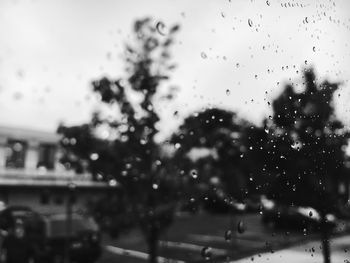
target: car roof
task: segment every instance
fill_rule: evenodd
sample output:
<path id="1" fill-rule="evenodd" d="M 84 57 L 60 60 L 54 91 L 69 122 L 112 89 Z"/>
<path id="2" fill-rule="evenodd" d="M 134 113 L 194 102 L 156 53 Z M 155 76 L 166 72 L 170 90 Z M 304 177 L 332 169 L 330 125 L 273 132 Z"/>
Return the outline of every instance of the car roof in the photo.
<path id="1" fill-rule="evenodd" d="M 56 221 L 63 220 L 67 220 L 68 216 L 65 212 L 64 214 L 56 214 L 46 215 L 45 218 L 46 219 L 50 221 L 51 220 L 58 220 Z M 86 219 L 81 215 L 76 213 L 72 213 L 71 215 L 71 219 L 75 219 L 75 220 L 79 219 L 84 220 Z"/>

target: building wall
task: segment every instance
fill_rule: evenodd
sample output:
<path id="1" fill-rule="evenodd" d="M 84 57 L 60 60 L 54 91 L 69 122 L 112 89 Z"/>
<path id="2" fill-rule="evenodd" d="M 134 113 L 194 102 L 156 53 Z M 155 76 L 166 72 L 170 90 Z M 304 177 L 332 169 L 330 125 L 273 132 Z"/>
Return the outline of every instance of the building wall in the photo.
<path id="1" fill-rule="evenodd" d="M 1 192 L 0 198 L 9 206 L 17 205 L 30 207 L 32 209 L 42 214 L 62 214 L 67 212 L 67 205 L 69 200 L 71 200 L 72 207 L 72 211 L 78 213 L 89 213 L 89 205 L 93 202 L 107 194 L 107 191 L 100 189 L 86 189 L 82 191 L 78 191 L 75 193 L 73 198 L 71 198 L 69 192 L 63 189 L 42 189 L 38 188 L 34 189 L 12 188 Z"/>
<path id="2" fill-rule="evenodd" d="M 74 183 L 75 187 L 75 197 L 72 206 L 73 212 L 86 212 L 88 209 L 88 203 L 101 197 L 108 192 L 108 185 L 103 185 L 103 183 L 94 183 L 90 174 L 76 174 L 72 171 L 68 171 L 59 162 L 61 151 L 59 144 L 59 135 L 52 133 L 5 127 L 0 127 L 0 200 L 7 206 L 16 205 L 27 206 L 38 212 L 46 214 L 65 213 L 70 195 L 70 184 Z M 18 167 L 8 164 L 9 155 L 14 152 L 17 141 L 26 146 L 19 149 L 24 149 L 24 167 Z M 42 160 L 49 156 L 52 167 L 41 166 Z M 44 146 L 50 146 L 49 154 L 44 150 Z"/>
<path id="3" fill-rule="evenodd" d="M 63 166 L 59 162 L 61 151 L 59 144 L 60 137 L 54 133 L 45 132 L 29 130 L 4 127 L 0 127 L 0 175 L 8 173 L 6 171 L 15 169 L 17 173 L 30 174 L 37 172 L 50 174 L 67 172 Z M 13 151 L 13 146 L 11 149 L 11 142 L 15 141 L 21 142 L 26 145 L 24 152 L 24 167 L 9 167 L 6 162 L 7 159 Z M 39 168 L 40 162 L 40 157 L 43 158 L 43 154 L 40 154 L 44 146 L 52 146 L 53 155 L 48 158 L 53 162 L 53 167 L 47 167 L 47 170 L 43 165 Z M 45 156 L 48 157 L 47 153 Z"/>

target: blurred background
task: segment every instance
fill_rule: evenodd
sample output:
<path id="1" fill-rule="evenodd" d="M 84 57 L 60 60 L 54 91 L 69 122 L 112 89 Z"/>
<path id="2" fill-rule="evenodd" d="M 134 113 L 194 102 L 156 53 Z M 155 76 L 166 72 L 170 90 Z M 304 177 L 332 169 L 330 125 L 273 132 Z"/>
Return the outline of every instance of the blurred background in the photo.
<path id="1" fill-rule="evenodd" d="M 236 262 L 278 260 L 282 257 L 287 262 L 347 262 L 347 252 L 350 248 L 349 225 L 350 150 L 348 146 L 350 117 L 349 110 L 350 46 L 350 3 L 344 0 L 292 1 L 271 0 L 181 1 L 112 1 L 2 0 L 0 4 L 0 195 L 1 202 L 0 225 L 2 232 L 0 260 L 7 262 L 15 255 L 14 248 L 23 252 L 13 262 L 149 262 Z"/>

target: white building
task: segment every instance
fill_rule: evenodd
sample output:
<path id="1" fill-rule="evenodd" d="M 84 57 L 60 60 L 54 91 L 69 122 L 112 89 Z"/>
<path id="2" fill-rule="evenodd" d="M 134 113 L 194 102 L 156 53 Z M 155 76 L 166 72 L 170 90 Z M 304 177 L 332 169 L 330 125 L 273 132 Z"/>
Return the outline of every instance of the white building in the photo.
<path id="1" fill-rule="evenodd" d="M 4 127 L 0 126 L 0 200 L 7 205 L 21 205 L 28 206 L 37 211 L 43 213 L 62 213 L 66 211 L 67 202 L 70 196 L 73 201 L 73 210 L 85 212 L 89 203 L 97 198 L 109 193 L 112 188 L 105 183 L 101 182 L 93 182 L 89 174 L 78 175 L 71 171 L 67 171 L 59 162 L 61 151 L 59 145 L 59 136 L 53 133 L 15 128 Z"/>

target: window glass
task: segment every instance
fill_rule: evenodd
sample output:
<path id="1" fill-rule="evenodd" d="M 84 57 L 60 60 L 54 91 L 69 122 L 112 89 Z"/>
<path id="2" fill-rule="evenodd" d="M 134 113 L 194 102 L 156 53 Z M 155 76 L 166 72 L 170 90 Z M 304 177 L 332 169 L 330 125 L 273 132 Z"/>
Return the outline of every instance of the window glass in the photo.
<path id="1" fill-rule="evenodd" d="M 39 149 L 39 160 L 37 166 L 38 168 L 43 167 L 44 167 L 49 170 L 52 170 L 54 167 L 55 158 L 55 154 L 56 148 L 57 146 L 49 144 L 40 144 Z"/>
<path id="2" fill-rule="evenodd" d="M 6 152 L 6 167 L 11 168 L 24 168 L 25 166 L 25 162 L 27 146 L 26 142 L 22 141 L 14 140 L 9 140 L 7 145 Z"/>
<path id="3" fill-rule="evenodd" d="M 307 262 L 350 263 L 350 0 L 130 0 L 126 1 L 100 0 L 0 0 L 0 145 L 0 161 L 0 193 L 5 193 L 9 204 L 24 203 L 53 215 L 58 210 L 73 214 L 79 211 L 90 213 L 99 224 L 102 250 L 98 263 L 222 262 Z M 52 221 L 53 235 L 65 234 L 67 220 Z M 83 229 L 85 221 L 72 220 L 72 231 Z M 88 262 L 95 260 L 80 257 L 71 261 Z M 36 194 L 32 203 L 31 193 Z"/>

